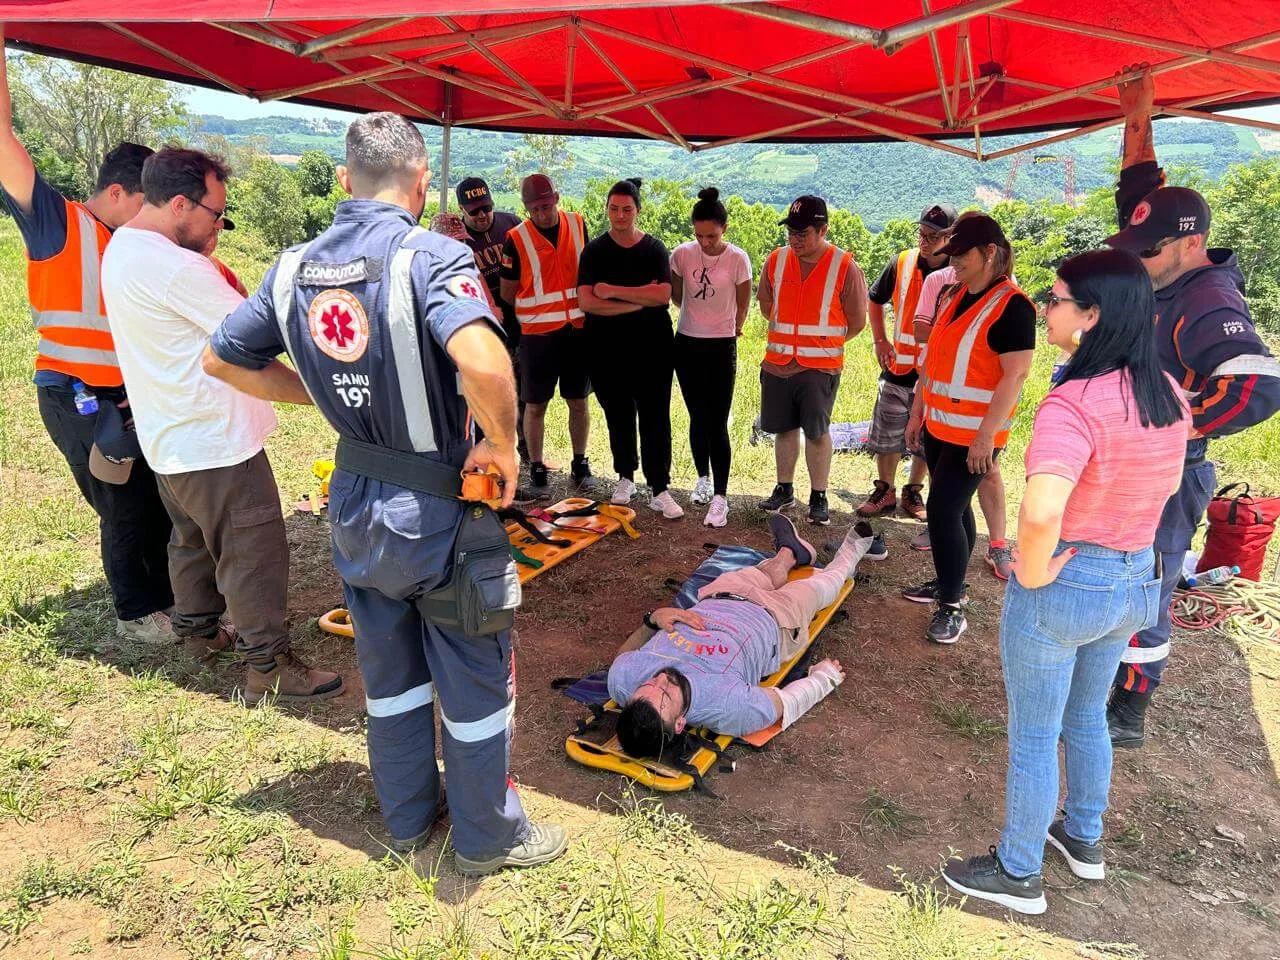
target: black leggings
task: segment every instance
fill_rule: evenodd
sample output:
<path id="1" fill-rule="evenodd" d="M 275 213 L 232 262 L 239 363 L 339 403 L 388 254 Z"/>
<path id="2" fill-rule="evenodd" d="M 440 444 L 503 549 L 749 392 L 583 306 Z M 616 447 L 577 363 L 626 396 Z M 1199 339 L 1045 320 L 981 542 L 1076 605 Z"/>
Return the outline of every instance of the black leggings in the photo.
<path id="1" fill-rule="evenodd" d="M 673 376 L 672 336 L 669 324 L 642 331 L 630 331 L 628 336 L 619 336 L 606 326 L 623 318 L 608 318 L 604 326 L 587 322 L 588 342 L 591 352 L 591 385 L 605 415 L 614 470 L 620 477 L 633 480 L 635 471 L 642 462 L 646 479 L 655 497 L 669 487 L 672 449 L 670 407 Z M 639 452 L 637 456 L 637 424 L 639 432 Z"/>
<path id="2" fill-rule="evenodd" d="M 728 424 L 736 377 L 736 337 L 702 338 L 677 334 L 675 338 L 675 369 L 690 418 L 689 437 L 694 464 L 699 477 L 714 476 L 714 494 L 726 496 L 731 462 L 731 447 Z"/>
<path id="3" fill-rule="evenodd" d="M 927 503 L 927 523 L 938 585 L 938 597 L 941 602 L 958 604 L 964 595 L 965 573 L 977 538 L 976 523 L 971 504 L 984 475 L 971 473 L 967 465 L 968 448 L 940 440 L 932 436 L 926 427 L 922 434 L 922 444 L 930 476 L 929 493 Z"/>

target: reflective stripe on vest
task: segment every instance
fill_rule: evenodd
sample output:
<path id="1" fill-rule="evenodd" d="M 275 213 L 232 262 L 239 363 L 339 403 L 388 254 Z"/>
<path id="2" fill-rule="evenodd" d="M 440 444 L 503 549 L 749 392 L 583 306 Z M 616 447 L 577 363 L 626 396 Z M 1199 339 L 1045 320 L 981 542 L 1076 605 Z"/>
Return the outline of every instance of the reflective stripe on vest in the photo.
<path id="1" fill-rule="evenodd" d="M 429 231 L 417 225 L 407 233 L 392 258 L 388 273 L 387 331 L 390 339 L 399 385 L 401 404 L 414 452 L 436 452 L 437 448 L 417 330 L 411 272 L 412 261 L 416 251 L 406 246 L 409 241 Z M 289 320 L 294 306 L 297 275 L 307 247 L 283 253 L 278 266 L 272 292 L 276 317 L 286 349 L 297 362 L 289 332 Z"/>
<path id="2" fill-rule="evenodd" d="M 784 281 L 789 270 L 795 275 L 794 284 L 799 287 L 797 312 L 803 309 L 804 288 L 824 266 L 821 259 L 807 278 L 801 278 L 799 261 L 789 247 L 782 247 L 775 252 L 771 275 L 773 297 L 766 348 L 766 360 L 781 364 L 793 358 L 803 366 L 832 369 L 842 366 L 846 323 L 837 295 L 842 273 L 852 261 L 851 256 L 832 245 L 825 255 L 826 262 L 822 280 L 822 293 L 816 313 L 816 323 L 795 323 L 796 317 L 782 317 Z M 820 344 L 801 344 L 797 342 L 800 337 L 821 338 L 828 342 Z"/>
<path id="3" fill-rule="evenodd" d="M 120 386 L 123 382 L 101 295 L 100 280 L 101 256 L 107 240 L 99 236 L 99 223 L 84 206 L 64 198 L 67 221 L 67 235 L 64 249 L 53 257 L 42 261 L 28 261 L 28 289 L 33 325 L 40 335 L 35 368 L 54 370 L 96 386 Z"/>
<path id="4" fill-rule="evenodd" d="M 510 232 L 520 249 L 523 264 L 514 307 L 523 334 L 548 334 L 568 324 L 580 327 L 584 316 L 577 299 L 577 265 L 585 244 L 584 227 L 579 215 L 560 211 L 560 231 L 554 249 L 531 221 L 526 219 Z M 548 278 L 543 275 L 544 259 L 539 250 L 540 245 L 550 250 L 551 259 L 561 283 L 571 278 L 572 284 L 564 287 L 554 286 L 548 291 Z M 572 269 L 564 261 L 565 255 L 572 255 Z"/>
<path id="5" fill-rule="evenodd" d="M 922 278 L 918 270 L 919 252 L 918 247 L 900 252 L 898 257 L 893 300 L 894 318 L 893 338 L 894 356 L 890 366 L 890 373 L 901 377 L 915 369 L 919 352 L 912 326 L 922 286 Z"/>
<path id="6" fill-rule="evenodd" d="M 966 446 L 973 441 L 994 398 L 994 390 L 999 377 L 990 386 L 970 384 L 974 352 L 980 336 L 984 338 L 980 350 L 987 350 L 985 334 L 1011 300 L 1022 293 L 1011 281 L 1005 280 L 994 287 L 970 309 L 970 316 L 950 358 L 945 357 L 945 347 L 939 348 L 939 339 L 949 340 L 965 316 L 954 316 L 966 288 L 959 284 L 940 304 L 924 370 L 921 375 L 925 420 L 936 427 L 932 432 L 940 440 Z M 995 446 L 1002 447 L 1007 440 L 1016 403 L 1008 418 L 997 427 Z M 945 371 L 947 362 L 951 365 L 945 378 L 939 374 Z"/>

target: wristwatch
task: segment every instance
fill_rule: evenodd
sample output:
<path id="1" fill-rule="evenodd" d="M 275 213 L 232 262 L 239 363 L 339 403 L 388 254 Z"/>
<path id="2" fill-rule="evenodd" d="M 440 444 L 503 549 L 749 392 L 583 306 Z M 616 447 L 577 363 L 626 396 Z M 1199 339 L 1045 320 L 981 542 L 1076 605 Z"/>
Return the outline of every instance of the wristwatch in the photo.
<path id="1" fill-rule="evenodd" d="M 644 626 L 656 632 L 660 630 L 661 628 L 652 618 L 653 611 L 648 611 L 643 616 L 643 622 Z"/>

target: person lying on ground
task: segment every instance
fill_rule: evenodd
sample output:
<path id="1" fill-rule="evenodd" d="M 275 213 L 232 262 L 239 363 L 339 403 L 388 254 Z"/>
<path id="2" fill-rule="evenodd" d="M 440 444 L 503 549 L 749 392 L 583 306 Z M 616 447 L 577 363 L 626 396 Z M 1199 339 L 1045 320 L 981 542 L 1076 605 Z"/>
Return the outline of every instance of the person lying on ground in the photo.
<path id="1" fill-rule="evenodd" d="M 699 591 L 697 603 L 691 609 L 663 608 L 646 615 L 645 624 L 624 643 L 607 676 L 610 695 L 622 708 L 616 730 L 623 749 L 632 757 L 660 757 L 666 745 L 689 725 L 707 727 L 721 734 L 743 736 L 781 721 L 784 730 L 842 682 L 845 674 L 839 661 L 831 657 L 811 666 L 807 676 L 781 687 L 761 687 L 760 682 L 797 654 L 808 641 L 809 624 L 817 612 L 832 603 L 874 541 L 872 528 L 864 520 L 849 530 L 830 564 L 806 579 L 787 581 L 792 569 L 814 563 L 815 548 L 799 536 L 792 521 L 780 513 L 769 518 L 777 553 L 760 564 L 721 575 Z"/>

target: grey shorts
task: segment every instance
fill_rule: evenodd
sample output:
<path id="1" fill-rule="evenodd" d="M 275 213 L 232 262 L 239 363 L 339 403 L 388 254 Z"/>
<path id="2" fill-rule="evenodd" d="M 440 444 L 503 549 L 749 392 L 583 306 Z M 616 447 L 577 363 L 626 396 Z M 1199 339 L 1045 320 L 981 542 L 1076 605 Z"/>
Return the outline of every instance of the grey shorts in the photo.
<path id="1" fill-rule="evenodd" d="M 807 439 L 819 439 L 827 434 L 831 423 L 831 416 L 841 376 L 811 369 L 802 371 L 790 377 L 779 377 L 762 370 L 760 375 L 762 391 L 760 424 L 763 431 L 776 434 L 802 429 Z"/>
<path id="2" fill-rule="evenodd" d="M 873 454 L 907 454 L 905 434 L 914 397 L 914 388 L 908 388 L 881 379 L 878 384 L 878 393 L 874 408 L 866 449 Z"/>

